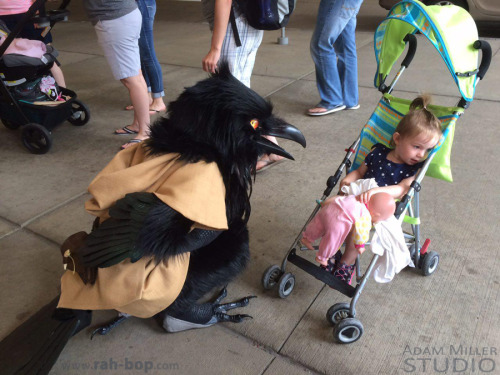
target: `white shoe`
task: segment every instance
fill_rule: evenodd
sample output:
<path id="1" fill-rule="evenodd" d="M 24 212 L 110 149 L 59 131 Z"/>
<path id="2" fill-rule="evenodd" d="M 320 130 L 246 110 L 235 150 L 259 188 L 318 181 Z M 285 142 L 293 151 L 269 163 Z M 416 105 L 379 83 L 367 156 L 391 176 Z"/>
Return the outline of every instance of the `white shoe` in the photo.
<path id="1" fill-rule="evenodd" d="M 358 104 L 356 105 L 351 107 L 347 107 L 344 109 L 351 110 L 355 110 L 360 108 L 360 104 Z"/>

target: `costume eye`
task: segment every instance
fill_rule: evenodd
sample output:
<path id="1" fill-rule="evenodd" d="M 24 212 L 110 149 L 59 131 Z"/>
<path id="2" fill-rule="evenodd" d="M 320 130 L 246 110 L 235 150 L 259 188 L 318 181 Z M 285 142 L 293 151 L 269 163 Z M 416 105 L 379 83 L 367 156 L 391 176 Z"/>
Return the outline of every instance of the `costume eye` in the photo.
<path id="1" fill-rule="evenodd" d="M 257 119 L 253 119 L 250 121 L 250 125 L 254 128 L 252 129 L 257 129 L 259 126 L 259 121 Z"/>

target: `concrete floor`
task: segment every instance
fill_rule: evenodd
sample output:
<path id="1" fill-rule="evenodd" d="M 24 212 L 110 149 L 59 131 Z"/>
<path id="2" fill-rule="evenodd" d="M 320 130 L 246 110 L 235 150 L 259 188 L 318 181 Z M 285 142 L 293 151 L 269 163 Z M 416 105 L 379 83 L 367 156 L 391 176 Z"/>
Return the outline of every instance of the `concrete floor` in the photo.
<path id="1" fill-rule="evenodd" d="M 423 373 L 500 374 L 500 320 L 499 253 L 495 233 L 499 226 L 499 176 L 491 169 L 500 157 L 498 123 L 500 96 L 500 39 L 490 38 L 494 57 L 485 81 L 478 85 L 475 100 L 457 124 L 452 159 L 454 180 L 452 184 L 427 178 L 423 183 L 422 204 L 423 237 L 432 239 L 432 248 L 442 256 L 439 268 L 430 278 L 406 269 L 387 285 L 369 282 L 357 306 L 358 317 L 366 328 L 363 337 L 353 345 L 335 344 L 324 314 L 331 305 L 348 299 L 290 264 L 287 270 L 296 276 L 296 287 L 288 299 L 278 299 L 276 291 L 263 291 L 260 276 L 269 265 L 280 263 L 325 188 L 326 180 L 335 170 L 380 98 L 372 83 L 376 66 L 373 51 L 373 30 L 386 14 L 375 2 L 365 2 L 361 9 L 357 34 L 359 61 L 360 109 L 317 118 L 305 117 L 304 111 L 319 101 L 308 45 L 314 25 L 317 1 L 301 1 L 287 29 L 288 47 L 275 44 L 280 32 L 266 32 L 255 66 L 252 87 L 273 102 L 278 113 L 302 130 L 309 144 L 305 150 L 289 142 L 282 143 L 296 158 L 257 176 L 252 197 L 252 216 L 249 224 L 252 256 L 250 266 L 229 288 L 229 300 L 248 295 L 258 295 L 244 311 L 255 318 L 240 325 L 225 323 L 206 329 L 166 335 L 154 320 L 131 319 L 109 335 L 89 341 L 89 329 L 72 338 L 50 374 L 277 374 L 394 374 Z M 92 217 L 83 210 L 87 185 L 116 152 L 125 138 L 112 135 L 114 129 L 131 123 L 131 113 L 121 110 L 128 102 L 126 91 L 119 82 L 113 80 L 91 25 L 86 20 L 78 2 L 73 2 L 70 22 L 57 25 L 53 34 L 69 87 L 91 108 L 91 123 L 81 128 L 64 124 L 53 131 L 54 144 L 48 155 L 32 155 L 21 145 L 20 132 L 0 128 L 0 246 L 1 302 L 0 338 L 5 336 L 58 293 L 61 265 L 58 247 L 69 234 L 90 228 Z M 155 43 L 163 70 L 167 101 L 175 99 L 182 89 L 205 77 L 200 63 L 209 46 L 210 35 L 197 3 L 168 2 L 160 2 L 155 27 Z M 446 68 L 430 44 L 422 41 L 411 68 L 401 79 L 396 95 L 411 98 L 422 92 L 433 92 L 436 104 L 456 104 L 459 94 Z M 115 315 L 110 311 L 95 313 L 95 325 Z"/>

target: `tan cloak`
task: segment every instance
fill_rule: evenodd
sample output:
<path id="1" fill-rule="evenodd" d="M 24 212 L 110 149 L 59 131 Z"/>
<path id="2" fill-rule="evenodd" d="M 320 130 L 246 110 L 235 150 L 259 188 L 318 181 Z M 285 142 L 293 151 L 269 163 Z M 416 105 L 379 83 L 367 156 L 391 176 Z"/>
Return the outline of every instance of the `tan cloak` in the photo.
<path id="1" fill-rule="evenodd" d="M 90 184 L 89 191 L 93 197 L 85 205 L 87 211 L 99 217 L 101 221 L 109 218 L 108 209 L 128 193 L 145 191 L 152 192 L 165 203 L 195 223 L 194 227 L 219 230 L 227 230 L 227 223 L 225 203 L 225 189 L 221 174 L 216 164 L 203 162 L 189 163 L 178 161 L 178 154 L 168 154 L 160 156 L 147 157 L 143 145 L 139 144 L 118 153 Z M 178 297 L 185 280 L 189 262 L 189 253 L 156 264 L 152 258 L 143 258 L 133 264 L 127 259 L 116 265 L 106 268 L 99 268 L 96 283 L 92 285 L 85 285 L 77 274 L 67 270 L 63 275 L 61 281 L 61 295 L 58 307 L 95 310 L 106 309 L 113 309 L 142 318 L 150 317 L 166 308 Z"/>

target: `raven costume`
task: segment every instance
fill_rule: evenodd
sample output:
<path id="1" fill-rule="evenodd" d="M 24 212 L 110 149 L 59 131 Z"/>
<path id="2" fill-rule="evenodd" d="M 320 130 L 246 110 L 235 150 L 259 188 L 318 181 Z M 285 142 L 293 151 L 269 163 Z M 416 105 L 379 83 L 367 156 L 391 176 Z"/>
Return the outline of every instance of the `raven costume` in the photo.
<path id="1" fill-rule="evenodd" d="M 90 324 L 92 309 L 116 309 L 124 315 L 97 331 L 104 334 L 128 315 L 146 318 L 161 312 L 164 328 L 170 332 L 206 327 L 221 321 L 241 322 L 248 315 L 227 315 L 229 309 L 248 305 L 249 296 L 235 303 L 220 303 L 226 294 L 225 287 L 213 303 L 198 304 L 198 300 L 215 287 L 224 286 L 242 272 L 249 259 L 247 222 L 249 218 L 252 180 L 259 154 L 272 153 L 293 159 L 289 153 L 262 136 L 269 135 L 292 140 L 305 147 L 305 139 L 300 131 L 272 114 L 272 105 L 232 76 L 226 64 L 222 64 L 219 72 L 187 89 L 168 108 L 168 116 L 152 125 L 150 139 L 118 153 L 88 187 L 93 197 L 86 205 L 86 209 L 98 217 L 90 235 L 80 232 L 67 239 L 61 249 L 66 270 L 61 280 L 61 295 L 0 342 L 0 366 L 6 374 L 46 374 L 54 364 L 69 338 Z"/>

